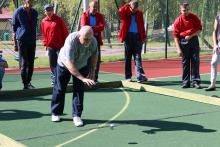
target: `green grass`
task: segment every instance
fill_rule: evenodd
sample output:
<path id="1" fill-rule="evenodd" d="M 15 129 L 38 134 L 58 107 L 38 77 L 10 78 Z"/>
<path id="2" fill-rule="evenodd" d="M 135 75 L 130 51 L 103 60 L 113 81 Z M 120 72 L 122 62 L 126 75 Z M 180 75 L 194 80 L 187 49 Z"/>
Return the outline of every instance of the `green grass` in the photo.
<path id="1" fill-rule="evenodd" d="M 123 61 L 124 59 L 124 53 L 120 53 L 122 54 L 106 56 L 102 56 L 102 61 L 104 62 L 108 62 Z M 142 59 L 145 60 L 150 59 L 154 59 L 165 58 L 165 52 L 155 53 L 150 53 L 146 52 L 148 53 L 142 54 Z M 49 66 L 48 56 L 44 56 L 42 57 L 40 57 L 35 60 L 35 67 L 42 67 Z M 18 62 L 13 59 L 15 58 L 11 55 L 3 55 L 6 60 L 8 61 L 9 67 L 18 67 Z M 114 40 L 112 40 L 113 45 L 112 48 L 109 48 L 106 44 L 102 46 L 102 48 L 114 50 L 121 48 L 125 48 L 123 47 L 123 43 L 119 43 L 118 41 Z M 13 43 L 10 41 L 0 42 L 0 48 L 1 50 L 8 49 L 13 49 Z M 148 42 L 147 47 L 160 47 L 158 48 L 164 47 L 164 42 Z M 173 52 L 168 52 L 167 57 L 170 58 L 177 57 L 177 53 L 175 51 Z M 201 53 L 201 55 L 211 54 L 211 50 L 202 50 Z M 38 41 L 37 44 L 37 49 L 42 49 L 44 48 L 41 41 Z M 172 41 L 171 43 L 171 47 L 174 47 L 174 45 Z M 106 43 L 106 40 L 105 41 Z"/>
<path id="2" fill-rule="evenodd" d="M 148 53 L 142 54 L 142 59 L 145 60 L 156 59 L 165 58 L 165 53 L 163 52 L 159 53 Z M 123 61 L 124 59 L 124 54 L 118 54 L 120 55 L 110 56 L 104 56 L 102 57 L 102 61 L 106 63 L 107 62 Z M 46 56 L 44 57 L 40 57 L 35 60 L 35 67 L 42 67 L 49 66 L 49 64 L 48 57 Z M 14 58 L 10 55 L 4 56 L 6 59 L 9 65 L 9 67 L 18 67 L 18 62 L 14 60 Z M 175 52 L 168 52 L 167 57 L 169 58 L 173 58 L 177 57 L 177 53 Z M 211 50 L 202 50 L 201 53 L 201 55 L 204 55 L 211 54 Z"/>

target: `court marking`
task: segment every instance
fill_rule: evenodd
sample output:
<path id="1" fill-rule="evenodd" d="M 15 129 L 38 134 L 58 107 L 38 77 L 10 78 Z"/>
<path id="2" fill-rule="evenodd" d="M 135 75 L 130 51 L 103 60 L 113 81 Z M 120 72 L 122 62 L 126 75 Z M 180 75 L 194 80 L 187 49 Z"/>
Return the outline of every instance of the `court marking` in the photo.
<path id="1" fill-rule="evenodd" d="M 87 132 L 82 134 L 79 136 L 71 139 L 65 142 L 55 146 L 56 147 L 61 147 L 65 145 L 76 141 L 90 134 L 99 130 L 99 128 L 101 128 L 109 125 L 107 124 L 114 120 L 118 118 L 121 114 L 125 112 L 128 107 L 130 103 L 130 99 L 131 99 L 129 94 L 122 88 L 120 88 L 123 92 L 125 95 L 126 101 L 122 109 L 115 115 L 107 121 L 105 123 L 98 125 L 98 127 Z"/>
<path id="2" fill-rule="evenodd" d="M 169 96 L 181 99 L 184 99 L 199 102 L 207 104 L 215 105 L 216 106 L 220 106 L 220 99 L 214 97 L 202 95 L 203 94 L 198 94 L 187 92 L 177 90 L 166 88 L 155 86 L 148 85 L 144 84 L 137 83 L 125 81 L 122 81 L 122 84 L 124 87 L 133 89 L 142 90 L 153 93 Z"/>
<path id="3" fill-rule="evenodd" d="M 0 147 L 8 147 L 6 146 L 11 147 L 27 147 L 25 145 L 21 144 L 21 143 L 16 141 L 9 137 L 0 133 Z"/>

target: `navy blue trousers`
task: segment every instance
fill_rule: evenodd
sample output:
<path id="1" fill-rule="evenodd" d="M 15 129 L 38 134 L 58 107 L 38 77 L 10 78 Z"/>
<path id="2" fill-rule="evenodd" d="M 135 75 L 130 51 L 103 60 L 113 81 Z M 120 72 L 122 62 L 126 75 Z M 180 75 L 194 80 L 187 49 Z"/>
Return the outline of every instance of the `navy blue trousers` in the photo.
<path id="1" fill-rule="evenodd" d="M 98 48 L 98 58 L 96 66 L 95 75 L 95 81 L 98 81 L 98 76 L 100 67 L 101 59 L 101 51 L 99 43 L 97 46 Z M 91 63 L 90 62 L 90 64 L 91 64 Z"/>
<path id="2" fill-rule="evenodd" d="M 95 81 L 98 81 L 98 77 L 100 68 L 101 60 L 101 48 L 99 42 L 98 44 L 98 39 L 95 35 L 95 37 L 97 41 L 98 56 L 97 63 L 96 64 L 95 77 Z M 91 60 L 91 57 L 90 57 L 87 62 L 88 69 L 89 68 L 91 68 L 91 65 L 90 67 L 91 63 L 90 64 Z"/>
<path id="3" fill-rule="evenodd" d="M 55 75 L 57 63 L 58 55 L 60 50 L 59 49 L 55 49 L 50 48 L 46 49 L 48 50 L 48 54 L 50 67 L 51 71 L 51 78 L 53 83 L 55 83 Z"/>
<path id="4" fill-rule="evenodd" d="M 18 45 L 19 57 L 19 63 L 21 71 L 21 75 L 22 81 L 24 85 L 29 84 L 32 78 L 34 65 L 35 56 L 36 46 L 36 42 L 29 42 L 21 41 L 17 41 Z"/>
<path id="5" fill-rule="evenodd" d="M 142 49 L 142 43 L 140 37 L 141 36 L 137 33 L 131 33 L 129 32 L 126 37 L 125 40 L 124 47 L 125 45 L 125 79 L 131 79 L 132 75 L 132 71 L 131 62 L 132 56 L 133 56 L 135 63 L 136 76 L 138 80 L 143 80 L 141 79 L 145 78 L 145 74 L 142 65 L 141 53 Z"/>
<path id="6" fill-rule="evenodd" d="M 52 114 L 57 115 L 62 115 L 64 110 L 65 96 L 66 89 L 68 84 L 71 77 L 71 73 L 65 68 L 60 66 L 57 64 L 56 70 L 55 81 L 52 97 L 51 108 Z M 76 77 L 72 76 L 73 82 L 73 87 L 72 106 L 72 117 L 77 116 L 81 117 L 81 116 L 83 109 L 84 91 L 84 83 Z M 88 74 L 88 66 L 82 67 L 79 71 L 82 75 L 86 77 Z"/>
<path id="7" fill-rule="evenodd" d="M 5 68 L 0 66 L 0 90 L 2 87 L 2 81 L 4 76 L 5 70 Z"/>
<path id="8" fill-rule="evenodd" d="M 200 76 L 199 70 L 200 62 L 200 56 L 199 58 L 200 50 L 199 41 L 197 35 L 189 40 L 187 44 L 181 44 L 180 42 L 180 46 L 183 54 L 182 57 L 183 72 L 182 79 L 183 84 L 190 84 L 190 80 L 191 78 L 193 84 L 194 83 L 200 84 L 201 81 Z"/>

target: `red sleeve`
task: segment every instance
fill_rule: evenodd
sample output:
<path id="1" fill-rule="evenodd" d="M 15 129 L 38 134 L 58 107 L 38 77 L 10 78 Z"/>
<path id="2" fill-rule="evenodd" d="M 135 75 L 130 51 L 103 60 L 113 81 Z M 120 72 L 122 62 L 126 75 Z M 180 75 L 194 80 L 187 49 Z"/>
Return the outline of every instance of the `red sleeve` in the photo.
<path id="1" fill-rule="evenodd" d="M 178 25 L 179 27 L 179 23 L 180 23 L 178 18 L 177 18 L 174 23 L 173 28 L 173 34 L 174 38 L 179 38 L 180 36 L 180 31 Z"/>
<path id="2" fill-rule="evenodd" d="M 46 45 L 46 35 L 45 37 L 46 33 L 44 27 L 44 20 L 42 20 L 41 23 L 41 28 L 42 36 L 42 40 L 45 47 Z"/>
<path id="3" fill-rule="evenodd" d="M 128 14 L 132 12 L 130 12 L 130 7 L 129 3 L 127 3 L 124 5 L 120 8 L 119 8 L 118 12 L 120 16 L 120 19 L 125 19 Z"/>
<path id="4" fill-rule="evenodd" d="M 97 19 L 98 21 L 96 22 L 99 22 L 97 25 L 92 27 L 92 28 L 94 32 L 94 33 L 98 33 L 103 31 L 104 29 L 105 24 L 103 15 L 102 14 L 98 14 L 100 15 L 97 15 Z"/>
<path id="5" fill-rule="evenodd" d="M 81 27 L 87 25 L 88 25 L 87 22 L 87 17 L 86 12 L 84 12 L 81 17 L 80 25 Z"/>
<path id="6" fill-rule="evenodd" d="M 202 25 L 200 19 L 199 20 L 198 16 L 195 15 L 195 26 L 197 26 L 198 30 L 202 30 Z"/>
<path id="7" fill-rule="evenodd" d="M 194 16 L 192 20 L 193 20 L 194 27 L 191 31 L 190 34 L 192 34 L 200 30 L 202 30 L 202 25 L 200 20 L 197 15 L 192 15 Z"/>
<path id="8" fill-rule="evenodd" d="M 68 30 L 63 19 L 61 19 L 61 25 L 63 29 L 63 36 L 64 42 L 66 38 L 69 34 Z"/>

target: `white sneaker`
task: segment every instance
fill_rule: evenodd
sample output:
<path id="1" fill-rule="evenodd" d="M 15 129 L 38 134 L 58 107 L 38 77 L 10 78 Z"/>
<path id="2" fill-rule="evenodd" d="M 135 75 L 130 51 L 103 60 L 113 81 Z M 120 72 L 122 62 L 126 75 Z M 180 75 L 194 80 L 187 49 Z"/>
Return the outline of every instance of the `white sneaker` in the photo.
<path id="1" fill-rule="evenodd" d="M 59 122 L 60 120 L 60 116 L 56 115 L 52 115 L 51 117 L 51 121 L 54 122 Z"/>
<path id="2" fill-rule="evenodd" d="M 83 122 L 80 117 L 76 116 L 77 117 L 73 117 L 73 122 L 77 128 L 78 127 L 83 126 Z"/>
<path id="3" fill-rule="evenodd" d="M 132 79 L 130 78 L 125 80 L 127 82 L 132 82 Z"/>

